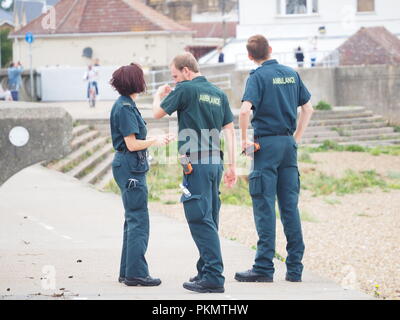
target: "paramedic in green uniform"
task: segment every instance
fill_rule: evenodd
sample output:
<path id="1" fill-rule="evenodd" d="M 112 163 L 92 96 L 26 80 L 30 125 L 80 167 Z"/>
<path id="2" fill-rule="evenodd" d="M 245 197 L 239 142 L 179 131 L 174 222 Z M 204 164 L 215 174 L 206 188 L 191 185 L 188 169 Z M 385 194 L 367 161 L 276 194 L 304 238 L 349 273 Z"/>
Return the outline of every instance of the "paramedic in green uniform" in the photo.
<path id="1" fill-rule="evenodd" d="M 119 282 L 124 283 L 128 286 L 156 286 L 161 283 L 160 279 L 150 277 L 147 263 L 145 258 L 149 237 L 148 193 L 146 181 L 146 174 L 149 169 L 147 157 L 147 148 L 151 146 L 161 146 L 169 143 L 171 137 L 167 135 L 157 136 L 153 138 L 147 137 L 146 124 L 134 101 L 138 94 L 144 91 L 146 87 L 142 69 L 136 63 L 120 68 L 113 73 L 110 83 L 121 95 L 114 104 L 111 113 L 110 119 L 111 133 L 113 146 L 116 152 L 112 164 L 113 176 L 120 189 L 125 212 L 125 217 L 123 237 L 123 244 L 120 268 Z"/>
<path id="2" fill-rule="evenodd" d="M 212 84 L 200 73 L 198 63 L 192 54 L 186 53 L 174 58 L 171 67 L 171 73 L 174 80 L 177 84 L 173 91 L 168 85 L 161 86 L 155 94 L 153 106 L 154 117 L 158 119 L 166 115 L 170 115 L 177 110 L 179 131 L 178 146 L 180 156 L 189 156 L 194 172 L 183 177 L 183 184 L 187 192 L 182 195 L 181 200 L 192 236 L 199 251 L 200 257 L 197 263 L 197 275 L 182 285 L 185 289 L 201 293 L 210 292 L 224 292 L 224 286 L 223 265 L 218 230 L 219 211 L 221 204 L 219 196 L 219 187 L 222 176 L 223 166 L 220 138 L 220 133 L 223 128 L 228 152 L 228 167 L 224 177 L 225 183 L 231 188 L 236 182 L 235 153 L 235 137 L 232 113 L 226 95 L 218 88 Z"/>
<path id="3" fill-rule="evenodd" d="M 274 273 L 273 259 L 275 254 L 275 231 L 276 225 L 275 200 L 277 196 L 281 219 L 287 241 L 286 281 L 301 282 L 303 266 L 302 261 L 304 247 L 298 205 L 300 185 L 297 157 L 298 144 L 311 118 L 313 108 L 310 102 L 311 95 L 295 70 L 280 64 L 270 56 L 272 51 L 265 36 L 257 35 L 249 38 L 247 45 L 248 57 L 260 67 L 250 73 L 244 93 L 240 115 L 240 124 L 243 149 L 254 143 L 249 139 L 247 130 L 251 111 L 253 111 L 252 126 L 254 130 L 254 141 L 259 143 L 261 149 L 254 153 L 253 169 L 249 176 L 249 190 L 252 198 L 254 218 L 259 239 L 257 243 L 257 250 L 253 267 L 247 271 L 235 273 L 235 280 L 249 282 L 272 282 Z M 297 125 L 297 110 L 300 105 L 301 110 Z"/>

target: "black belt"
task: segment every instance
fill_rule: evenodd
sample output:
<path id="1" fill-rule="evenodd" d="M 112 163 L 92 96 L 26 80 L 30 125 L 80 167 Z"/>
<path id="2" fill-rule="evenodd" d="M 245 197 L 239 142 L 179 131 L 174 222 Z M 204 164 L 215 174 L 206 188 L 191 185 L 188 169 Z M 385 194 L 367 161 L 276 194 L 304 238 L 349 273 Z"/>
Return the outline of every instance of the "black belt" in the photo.
<path id="1" fill-rule="evenodd" d="M 293 133 L 289 132 L 285 132 L 287 133 L 275 133 L 271 134 L 259 135 L 255 136 L 256 140 L 258 138 L 266 137 L 275 136 L 293 136 Z"/>
<path id="2" fill-rule="evenodd" d="M 220 150 L 209 150 L 205 151 L 189 152 L 185 152 L 188 157 L 193 156 L 191 157 L 196 157 L 197 159 L 201 159 L 207 157 L 219 156 L 223 161 L 224 157 L 224 152 Z"/>

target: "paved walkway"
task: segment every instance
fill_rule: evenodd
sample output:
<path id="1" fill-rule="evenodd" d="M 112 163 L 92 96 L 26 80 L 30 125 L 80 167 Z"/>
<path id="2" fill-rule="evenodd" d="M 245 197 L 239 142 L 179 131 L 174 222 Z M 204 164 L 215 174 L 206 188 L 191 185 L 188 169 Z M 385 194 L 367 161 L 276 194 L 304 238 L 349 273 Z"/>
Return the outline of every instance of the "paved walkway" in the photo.
<path id="1" fill-rule="evenodd" d="M 283 263 L 275 261 L 277 270 L 274 283 L 239 283 L 233 279 L 235 271 L 241 271 L 250 268 L 254 257 L 254 251 L 236 242 L 221 238 L 225 268 L 226 290 L 224 294 L 198 294 L 182 289 L 182 283 L 194 274 L 197 252 L 186 224 L 151 212 L 151 229 L 149 249 L 147 257 L 152 275 L 163 279 L 161 286 L 152 288 L 140 287 L 128 287 L 117 282 L 122 237 L 123 217 L 122 203 L 117 195 L 100 192 L 92 187 L 66 175 L 38 166 L 33 166 L 20 172 L 0 187 L 0 299 L 144 299 L 149 300 L 166 299 L 171 300 L 190 299 L 253 299 L 371 299 L 371 297 L 357 291 L 347 290 L 332 282 L 305 271 L 302 283 L 289 283 L 284 280 L 285 268 Z"/>

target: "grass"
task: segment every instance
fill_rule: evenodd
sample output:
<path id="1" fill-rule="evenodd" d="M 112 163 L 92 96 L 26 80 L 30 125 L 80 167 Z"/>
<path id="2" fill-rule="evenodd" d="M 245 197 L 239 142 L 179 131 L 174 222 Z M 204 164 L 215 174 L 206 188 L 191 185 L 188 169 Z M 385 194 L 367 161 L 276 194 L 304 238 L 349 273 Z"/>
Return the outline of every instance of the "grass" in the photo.
<path id="1" fill-rule="evenodd" d="M 333 127 L 332 129 L 331 127 L 331 130 L 337 132 L 339 136 L 350 136 L 352 135 L 342 128 Z"/>
<path id="2" fill-rule="evenodd" d="M 369 147 L 365 147 L 358 145 L 341 145 L 334 141 L 329 140 L 325 140 L 322 144 L 317 147 L 304 147 L 300 149 L 306 152 L 310 153 L 323 152 L 328 152 L 332 151 L 343 152 L 347 151 L 348 152 L 364 152 L 376 156 L 383 154 L 396 156 L 400 156 L 400 145 L 382 146 L 373 147 L 373 148 Z"/>
<path id="3" fill-rule="evenodd" d="M 311 155 L 310 153 L 304 150 L 304 151 L 299 152 L 298 161 L 304 163 L 315 164 L 316 162 L 312 160 Z"/>
<path id="4" fill-rule="evenodd" d="M 368 188 L 375 187 L 379 187 L 385 190 L 392 187 L 373 170 L 357 172 L 351 170 L 347 170 L 342 178 L 337 178 L 321 173 L 314 173 L 303 175 L 302 184 L 303 189 L 312 191 L 314 196 L 328 195 L 336 193 L 338 195 L 352 194 L 361 192 Z"/>
<path id="5" fill-rule="evenodd" d="M 314 109 L 324 111 L 328 110 L 332 110 L 332 106 L 328 103 L 322 100 L 318 102 L 318 104 L 314 106 Z"/>

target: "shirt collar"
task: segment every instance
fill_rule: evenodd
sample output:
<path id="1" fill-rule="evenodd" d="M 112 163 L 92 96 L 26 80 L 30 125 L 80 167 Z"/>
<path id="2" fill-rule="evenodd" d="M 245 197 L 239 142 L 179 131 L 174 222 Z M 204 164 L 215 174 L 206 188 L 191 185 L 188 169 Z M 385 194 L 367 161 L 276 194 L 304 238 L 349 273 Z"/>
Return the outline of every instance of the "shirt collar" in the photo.
<path id="1" fill-rule="evenodd" d="M 278 64 L 277 60 L 275 59 L 270 59 L 272 60 L 268 60 L 263 63 L 262 64 L 263 67 L 265 65 Z"/>
<path id="2" fill-rule="evenodd" d="M 119 99 L 123 102 L 125 102 L 129 103 L 134 106 L 135 104 L 135 103 L 131 97 L 129 96 L 125 96 L 121 95 Z"/>
<path id="3" fill-rule="evenodd" d="M 207 81 L 207 78 L 206 80 L 205 76 L 199 76 L 195 78 L 191 81 Z"/>

